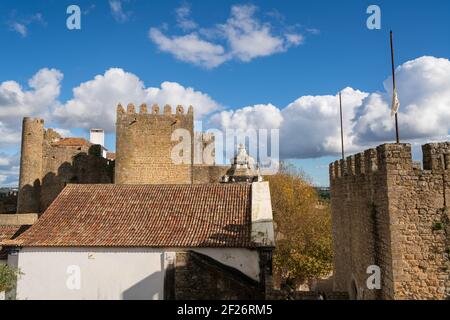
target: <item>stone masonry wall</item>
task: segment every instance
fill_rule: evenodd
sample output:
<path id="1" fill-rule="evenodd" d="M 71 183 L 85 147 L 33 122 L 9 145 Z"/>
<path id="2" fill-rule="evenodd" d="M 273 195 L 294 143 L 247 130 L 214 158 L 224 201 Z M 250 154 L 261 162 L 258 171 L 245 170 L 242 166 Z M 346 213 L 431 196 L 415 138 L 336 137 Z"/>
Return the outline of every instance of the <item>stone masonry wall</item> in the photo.
<path id="1" fill-rule="evenodd" d="M 211 166 L 203 165 L 193 165 L 193 184 L 212 183 L 218 183 L 222 181 L 222 177 L 229 171 L 230 167 L 228 166 L 221 166 L 215 165 Z"/>
<path id="2" fill-rule="evenodd" d="M 392 254 L 394 269 L 394 291 L 396 299 L 450 299 L 450 265 L 449 261 L 450 249 L 449 237 L 450 231 L 448 207 L 450 196 L 450 142 L 428 144 L 423 146 L 423 162 L 424 170 L 414 167 L 411 161 L 411 152 L 409 147 L 393 151 L 388 156 L 388 172 L 387 181 L 390 192 L 390 208 L 392 224 L 391 228 L 393 247 Z"/>
<path id="3" fill-rule="evenodd" d="M 222 178 L 230 168 L 230 166 L 220 165 L 215 165 L 215 137 L 213 133 L 195 132 L 194 151 L 194 165 L 192 169 L 193 181 L 194 184 L 211 183 L 218 183 L 222 181 Z"/>
<path id="4" fill-rule="evenodd" d="M 89 144 L 76 146 L 67 146 L 57 144 L 63 138 L 52 129 L 44 129 L 44 120 L 38 119 L 24 118 L 22 133 L 21 159 L 17 213 L 43 213 L 67 183 L 112 183 L 114 163 L 102 157 L 99 146 Z"/>
<path id="5" fill-rule="evenodd" d="M 331 200 L 333 224 L 333 236 L 335 253 L 334 264 L 334 290 L 346 290 L 352 298 L 369 299 L 445 299 L 449 297 L 449 219 L 447 210 L 450 186 L 449 155 L 450 143 L 423 145 L 424 171 L 412 162 L 410 144 L 386 144 L 330 165 Z M 369 265 L 378 265 L 381 269 L 381 290 L 369 290 L 366 285 L 367 278 L 366 269 Z"/>
<path id="6" fill-rule="evenodd" d="M 382 168 L 378 167 L 377 150 L 371 149 L 363 153 L 349 157 L 344 161 L 335 162 L 330 167 L 331 202 L 333 227 L 334 265 L 334 291 L 348 291 L 351 298 L 374 299 L 381 297 L 387 299 L 392 297 L 392 270 L 390 252 L 390 241 L 387 186 Z M 380 265 L 383 274 L 382 281 L 383 293 L 375 291 L 370 291 L 366 289 L 367 269 L 371 265 Z"/>
<path id="7" fill-rule="evenodd" d="M 48 129 L 46 132 L 43 147 L 43 160 L 40 202 L 40 212 L 44 212 L 62 190 L 67 183 L 113 183 L 113 162 L 102 157 L 100 148 L 96 145 L 70 146 L 61 147 L 53 144 L 55 138 L 53 129 Z"/>
<path id="8" fill-rule="evenodd" d="M 221 264 L 211 258 L 195 252 L 189 251 L 176 253 L 176 263 L 174 273 L 174 299 L 179 300 L 236 300 L 243 299 L 248 300 L 264 298 L 264 291 L 259 283 L 236 270 Z"/>

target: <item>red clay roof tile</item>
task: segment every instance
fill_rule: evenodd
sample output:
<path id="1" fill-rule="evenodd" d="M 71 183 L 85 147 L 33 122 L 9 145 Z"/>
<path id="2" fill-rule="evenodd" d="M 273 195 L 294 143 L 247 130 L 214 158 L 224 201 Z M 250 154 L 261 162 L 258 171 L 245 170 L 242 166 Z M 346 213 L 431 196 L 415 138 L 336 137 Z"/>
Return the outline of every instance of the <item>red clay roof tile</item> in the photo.
<path id="1" fill-rule="evenodd" d="M 8 245 L 43 247 L 252 247 L 250 235 L 251 231 L 251 185 L 245 184 L 166 185 L 117 185 L 113 184 L 93 185 L 74 184 L 66 187 L 36 223 L 27 231 L 14 240 L 8 241 Z"/>
<path id="2" fill-rule="evenodd" d="M 21 227 L 20 225 L 0 225 L 0 242 L 4 240 L 8 240 L 13 238 L 16 233 L 18 232 Z"/>

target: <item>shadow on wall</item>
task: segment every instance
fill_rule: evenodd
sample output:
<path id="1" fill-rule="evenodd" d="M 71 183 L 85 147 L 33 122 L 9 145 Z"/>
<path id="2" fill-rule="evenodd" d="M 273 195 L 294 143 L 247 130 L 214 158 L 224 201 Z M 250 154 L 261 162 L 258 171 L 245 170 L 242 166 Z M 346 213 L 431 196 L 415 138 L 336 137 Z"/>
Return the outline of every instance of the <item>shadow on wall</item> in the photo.
<path id="1" fill-rule="evenodd" d="M 17 193 L 11 193 L 7 195 L 2 197 L 0 195 L 0 214 L 4 213 L 8 214 L 12 214 L 16 213 L 17 207 Z"/>
<path id="2" fill-rule="evenodd" d="M 33 186 L 29 185 L 23 186 L 19 192 L 19 204 L 18 213 L 24 213 L 28 212 L 37 213 L 43 213 L 68 183 L 80 184 L 113 183 L 114 171 L 114 162 L 102 157 L 97 145 L 93 145 L 89 149 L 88 153 L 81 152 L 74 155 L 71 162 L 65 161 L 58 167 L 57 172 L 49 172 L 45 174 L 41 181 L 36 180 Z"/>
<path id="3" fill-rule="evenodd" d="M 160 292 L 160 287 L 161 277 L 163 276 L 163 272 L 159 271 L 154 273 L 140 281 L 128 289 L 123 292 L 122 297 L 123 300 L 156 300 L 163 299 L 163 292 Z"/>
<path id="4" fill-rule="evenodd" d="M 18 196 L 17 205 L 17 213 L 39 213 L 41 188 L 41 181 L 37 178 L 33 183 L 33 185 L 28 184 L 20 188 Z"/>
<path id="5" fill-rule="evenodd" d="M 155 272 L 148 276 L 131 287 L 123 292 L 122 297 L 123 300 L 156 300 L 163 299 L 164 291 L 168 289 L 164 288 L 162 291 L 161 289 L 163 285 L 161 279 L 164 279 L 164 269 L 165 271 L 164 262 L 164 254 L 160 254 L 160 269 L 161 271 Z"/>

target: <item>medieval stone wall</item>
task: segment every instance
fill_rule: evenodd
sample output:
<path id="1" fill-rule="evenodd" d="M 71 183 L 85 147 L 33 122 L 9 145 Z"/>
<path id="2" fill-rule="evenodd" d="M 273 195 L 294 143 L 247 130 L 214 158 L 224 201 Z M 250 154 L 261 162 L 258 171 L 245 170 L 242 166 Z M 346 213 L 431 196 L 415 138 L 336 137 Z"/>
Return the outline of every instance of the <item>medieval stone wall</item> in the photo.
<path id="1" fill-rule="evenodd" d="M 215 166 L 215 138 L 214 134 L 196 131 L 194 134 L 194 165 L 211 166 Z"/>
<path id="2" fill-rule="evenodd" d="M 63 138 L 52 129 L 44 129 L 44 120 L 24 118 L 23 125 L 18 202 L 17 213 L 42 213 L 52 202 L 67 183 L 113 183 L 113 162 L 102 157 L 99 146 L 89 144 L 81 145 L 71 145 L 67 146 L 57 144 Z"/>
<path id="3" fill-rule="evenodd" d="M 215 160 L 215 137 L 213 133 L 195 132 L 194 145 L 194 165 L 192 169 L 193 181 L 194 184 L 211 183 L 217 183 L 221 182 L 224 175 L 230 170 L 230 166 L 220 165 L 216 165 Z"/>
<path id="4" fill-rule="evenodd" d="M 101 151 L 98 145 L 70 146 L 66 146 L 62 147 L 53 145 L 50 139 L 44 139 L 43 151 L 42 184 L 40 198 L 40 209 L 42 213 L 45 210 L 68 183 L 113 183 L 113 162 L 106 159 L 101 156 Z"/>
<path id="5" fill-rule="evenodd" d="M 174 296 L 172 298 L 178 300 L 209 300 L 213 299 L 220 300 L 236 300 L 243 299 L 247 300 L 264 298 L 264 290 L 260 283 L 250 278 L 233 268 L 221 264 L 209 257 L 192 251 L 176 252 L 176 264 L 173 273 Z"/>
<path id="6" fill-rule="evenodd" d="M 370 299 L 443 299 L 449 297 L 449 271 L 448 216 L 446 209 L 448 202 L 444 196 L 450 188 L 447 153 L 450 149 L 448 144 L 431 144 L 423 146 L 424 164 L 424 171 L 413 164 L 410 144 L 386 144 L 330 165 L 331 204 L 332 208 L 334 251 L 334 290 L 349 292 L 351 298 Z M 381 290 L 370 290 L 366 284 L 368 278 L 367 269 L 371 264 L 381 267 Z"/>
<path id="7" fill-rule="evenodd" d="M 222 166 L 214 165 L 210 166 L 206 165 L 193 165 L 193 184 L 212 183 L 218 183 L 222 181 L 222 177 L 230 170 L 230 166 Z"/>
<path id="8" fill-rule="evenodd" d="M 450 299 L 450 264 L 449 259 L 450 251 L 450 229 L 448 208 L 450 197 L 450 143 L 434 143 L 422 146 L 424 171 L 414 167 L 411 161 L 410 148 L 405 148 L 389 155 L 389 173 L 387 180 L 390 191 L 389 195 L 392 226 L 391 227 L 393 247 L 392 251 L 394 270 L 394 288 L 395 298 L 402 299 Z"/>

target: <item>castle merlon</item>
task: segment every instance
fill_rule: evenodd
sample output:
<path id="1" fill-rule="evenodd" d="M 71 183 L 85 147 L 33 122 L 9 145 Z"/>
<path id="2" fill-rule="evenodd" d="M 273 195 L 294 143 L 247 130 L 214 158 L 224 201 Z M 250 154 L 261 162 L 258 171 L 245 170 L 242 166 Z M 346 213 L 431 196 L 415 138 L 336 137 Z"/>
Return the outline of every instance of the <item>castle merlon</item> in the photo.
<path id="1" fill-rule="evenodd" d="M 130 114 L 134 114 L 136 113 L 134 104 L 130 103 L 129 105 L 128 103 L 127 109 L 127 113 Z"/>
<path id="2" fill-rule="evenodd" d="M 174 113 L 172 110 L 172 106 L 167 104 L 163 107 L 163 113 L 160 112 L 160 106 L 157 104 L 153 104 L 151 108 L 151 115 L 182 115 L 193 116 L 193 106 L 190 105 L 185 113 L 184 107 L 181 105 L 177 105 Z M 127 105 L 126 111 L 121 104 L 118 104 L 117 109 L 117 115 L 134 115 L 138 114 L 138 113 L 134 104 L 131 103 Z M 150 114 L 146 103 L 140 105 L 139 110 L 139 114 Z"/>
<path id="3" fill-rule="evenodd" d="M 140 112 L 142 114 L 146 114 L 148 113 L 148 109 L 146 104 L 141 104 L 140 109 L 139 113 Z"/>

